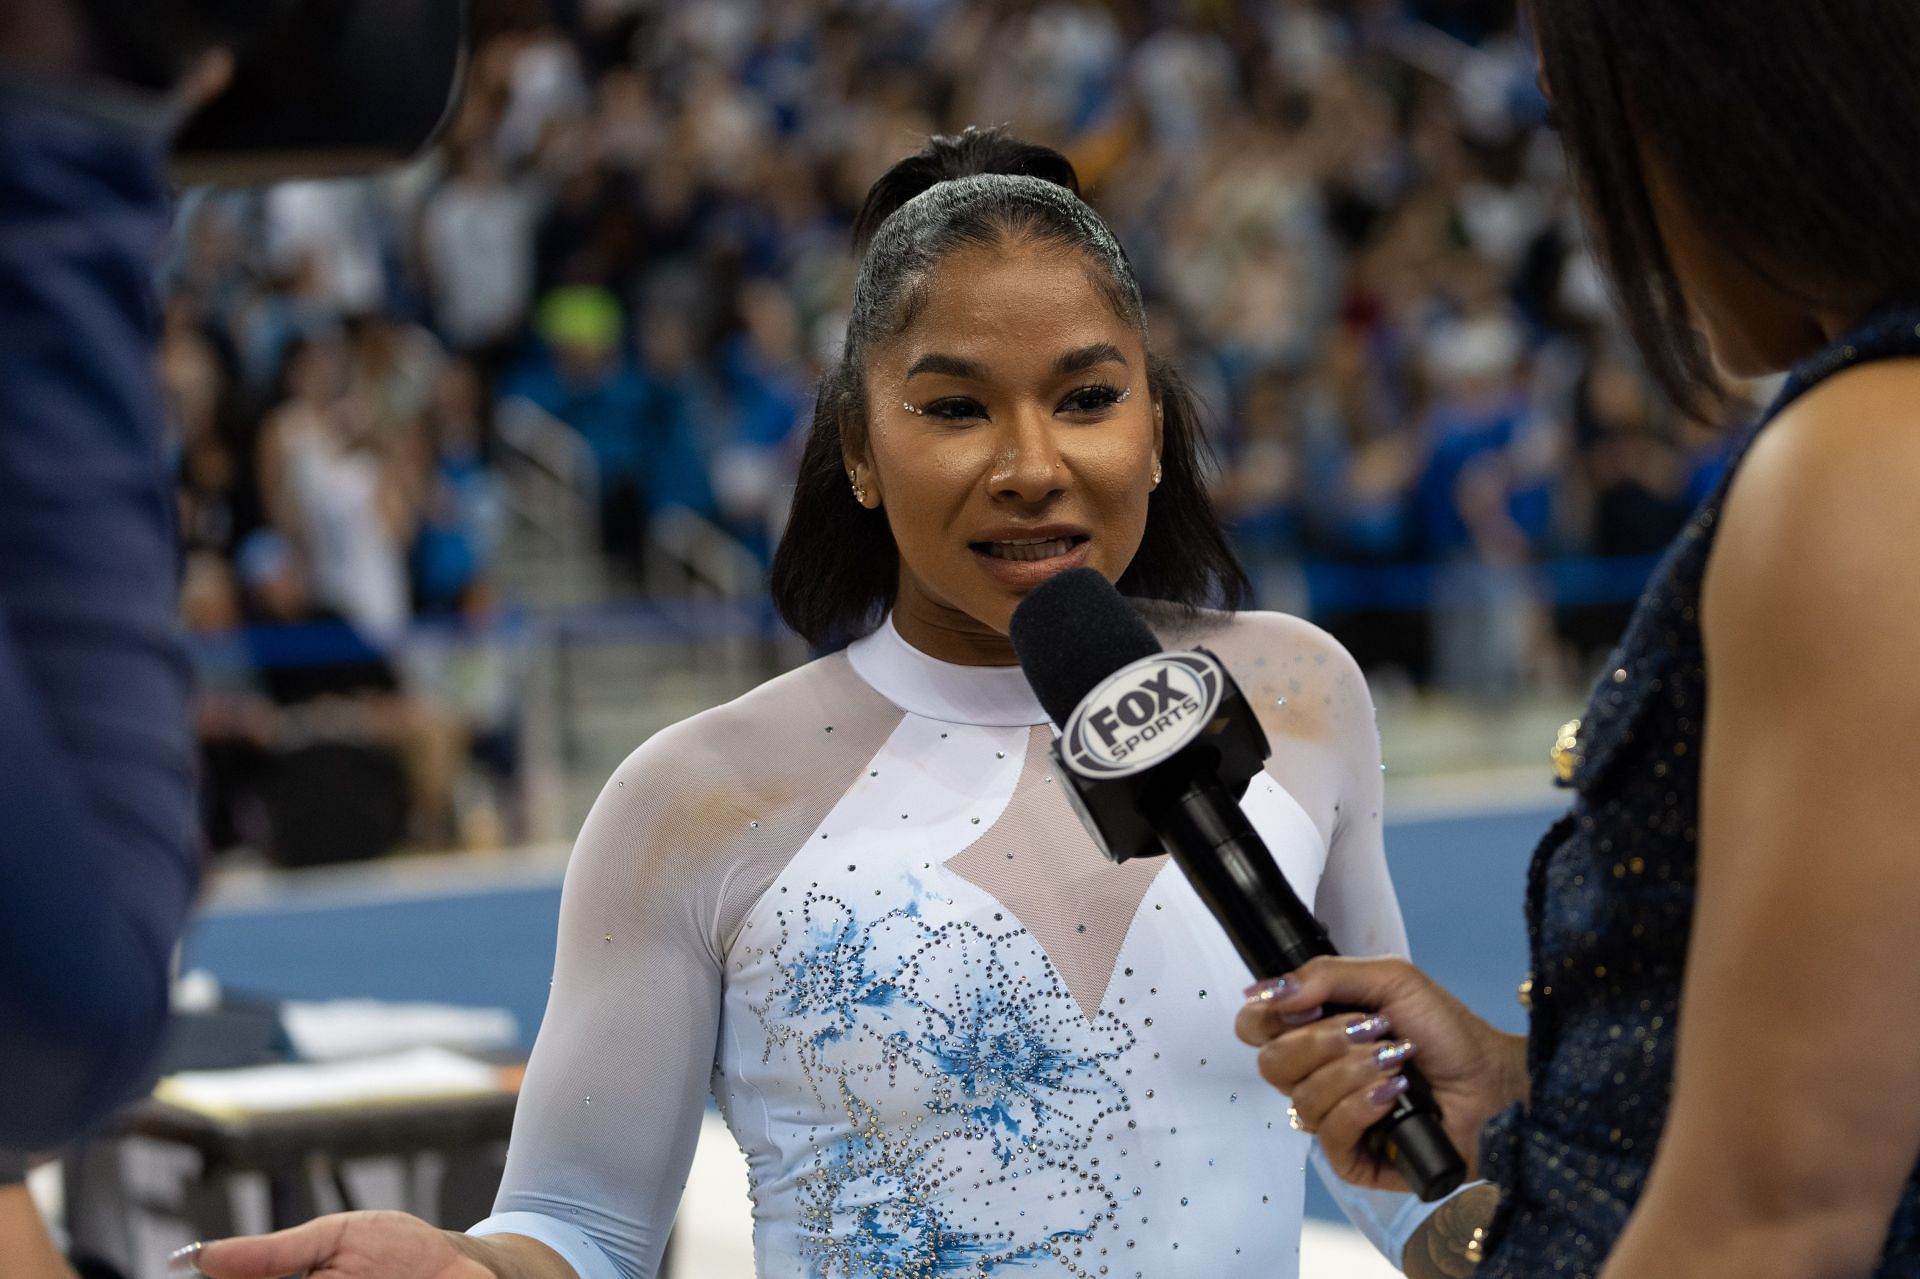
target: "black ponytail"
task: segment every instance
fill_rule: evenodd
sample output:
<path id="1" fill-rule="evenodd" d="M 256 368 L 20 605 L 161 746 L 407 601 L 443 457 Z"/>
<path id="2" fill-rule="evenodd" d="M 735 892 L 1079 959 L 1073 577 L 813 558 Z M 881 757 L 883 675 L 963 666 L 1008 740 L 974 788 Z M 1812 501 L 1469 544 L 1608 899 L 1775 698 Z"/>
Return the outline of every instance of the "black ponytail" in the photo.
<path id="1" fill-rule="evenodd" d="M 855 254 L 864 254 L 883 222 L 906 203 L 942 182 L 990 174 L 1031 177 L 1063 188 L 1078 197 L 1082 191 L 1072 162 L 1053 149 L 1014 138 L 999 128 L 970 128 L 959 134 L 932 136 L 921 151 L 895 164 L 871 187 L 853 224 L 852 237 Z"/>

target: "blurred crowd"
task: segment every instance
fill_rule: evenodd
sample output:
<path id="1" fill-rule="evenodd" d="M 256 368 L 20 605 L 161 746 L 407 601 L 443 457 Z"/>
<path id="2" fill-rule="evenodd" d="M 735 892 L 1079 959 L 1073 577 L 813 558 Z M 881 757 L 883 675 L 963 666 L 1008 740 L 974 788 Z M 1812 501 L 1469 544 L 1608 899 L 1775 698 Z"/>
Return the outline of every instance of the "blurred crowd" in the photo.
<path id="1" fill-rule="evenodd" d="M 480 0 L 482 40 L 463 107 L 432 157 L 381 179 L 190 194 L 166 269 L 162 372 L 176 421 L 187 617 L 208 675 L 202 711 L 212 838 L 300 862 L 319 795 L 329 823 L 356 822 L 364 847 L 466 845 L 514 837 L 515 662 L 470 637 L 500 626 L 500 556 L 517 511 L 502 452 L 561 441 L 617 596 L 658 592 L 659 544 L 692 528 L 762 562 L 776 537 L 814 379 L 839 342 L 852 277 L 846 227 L 869 182 L 929 133 L 994 122 L 1067 151 L 1141 273 L 1155 349 L 1173 357 L 1212 408 L 1220 500 L 1265 604 L 1329 625 L 1380 678 L 1498 697 L 1569 678 L 1618 634 L 1635 581 L 1566 571 L 1598 556 L 1641 567 L 1676 531 L 1717 470 L 1720 438 L 1665 409 L 1611 323 L 1511 0 Z"/>

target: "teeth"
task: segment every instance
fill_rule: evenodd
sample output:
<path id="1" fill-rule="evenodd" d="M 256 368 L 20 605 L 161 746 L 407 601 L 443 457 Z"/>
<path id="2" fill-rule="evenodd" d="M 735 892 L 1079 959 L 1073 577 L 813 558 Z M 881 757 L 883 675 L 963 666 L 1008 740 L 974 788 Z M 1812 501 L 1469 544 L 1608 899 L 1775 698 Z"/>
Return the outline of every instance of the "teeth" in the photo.
<path id="1" fill-rule="evenodd" d="M 1037 561 L 1053 558 L 1068 553 L 1074 544 L 1071 539 L 1045 539 L 1034 539 L 994 542 L 987 544 L 987 553 L 996 558 L 1018 561 Z"/>

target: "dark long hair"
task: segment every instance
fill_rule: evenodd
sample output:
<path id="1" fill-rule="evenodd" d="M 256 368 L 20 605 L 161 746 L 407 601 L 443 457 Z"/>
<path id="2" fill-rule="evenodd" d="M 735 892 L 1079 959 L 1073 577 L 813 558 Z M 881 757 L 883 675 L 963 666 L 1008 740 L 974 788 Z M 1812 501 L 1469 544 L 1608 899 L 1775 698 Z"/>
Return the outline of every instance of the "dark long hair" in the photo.
<path id="1" fill-rule="evenodd" d="M 1653 154 L 1704 235 L 1778 288 L 1810 304 L 1864 312 L 1885 301 L 1920 298 L 1920 162 L 1920 6 L 1879 0 L 1535 0 L 1525 2 L 1540 48 L 1543 82 L 1556 105 L 1568 154 L 1604 266 L 1647 364 L 1682 405 L 1699 411 L 1717 402 L 1719 385 L 1703 346 L 1691 329 L 1674 267 L 1655 223 L 1640 147 Z"/>
<path id="2" fill-rule="evenodd" d="M 920 152 L 896 164 L 873 185 L 855 222 L 854 239 L 862 258 L 843 356 L 821 381 L 787 527 L 772 564 L 771 596 L 785 622 L 815 645 L 831 646 L 870 632 L 894 603 L 900 559 L 883 510 L 868 510 L 853 500 L 843 466 L 848 444 L 857 452 L 866 432 L 865 360 L 872 343 L 904 328 L 920 308 L 926 274 L 945 256 L 962 245 L 991 246 L 1015 237 L 1082 251 L 1096 268 L 1109 303 L 1145 337 L 1144 309 L 1131 267 L 1111 233 L 1079 196 L 1077 176 L 1064 155 L 993 130 L 970 129 L 957 136 L 934 136 Z M 1206 491 L 1211 459 L 1198 402 L 1174 368 L 1149 355 L 1148 386 L 1162 409 L 1162 481 L 1150 496 L 1143 543 L 1118 584 L 1123 593 L 1191 607 L 1241 607 L 1250 592 L 1248 578 L 1227 543 Z"/>

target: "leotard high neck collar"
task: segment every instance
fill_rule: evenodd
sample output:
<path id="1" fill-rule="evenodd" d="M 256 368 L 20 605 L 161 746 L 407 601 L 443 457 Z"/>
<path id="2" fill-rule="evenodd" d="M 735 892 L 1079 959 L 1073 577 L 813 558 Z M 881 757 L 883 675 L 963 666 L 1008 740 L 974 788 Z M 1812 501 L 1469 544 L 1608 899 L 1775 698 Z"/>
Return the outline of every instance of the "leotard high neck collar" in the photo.
<path id="1" fill-rule="evenodd" d="M 884 697 L 909 713 L 940 721 L 989 727 L 1021 727 L 1050 722 L 1019 666 L 991 667 L 967 666 L 941 661 L 915 648 L 899 634 L 890 615 L 875 632 L 849 646 L 847 655 L 857 674 Z"/>

